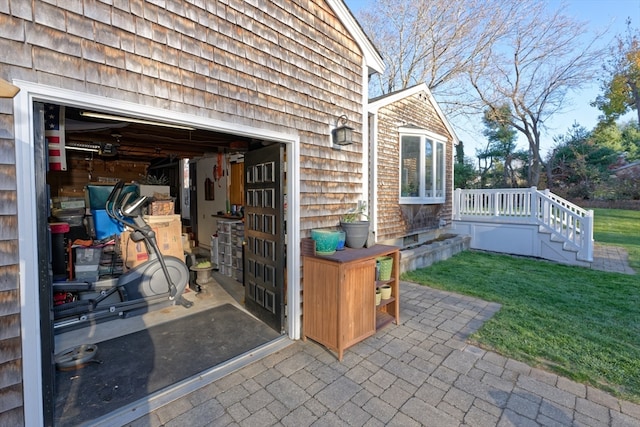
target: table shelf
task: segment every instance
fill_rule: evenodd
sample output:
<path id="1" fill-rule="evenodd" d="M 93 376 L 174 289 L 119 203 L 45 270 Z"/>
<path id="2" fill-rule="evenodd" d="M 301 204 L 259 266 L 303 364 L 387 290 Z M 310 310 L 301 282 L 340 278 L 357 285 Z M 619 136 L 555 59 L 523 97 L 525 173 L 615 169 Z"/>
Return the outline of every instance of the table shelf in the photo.
<path id="1" fill-rule="evenodd" d="M 376 245 L 370 248 L 358 249 L 346 249 L 327 256 L 309 255 L 303 257 L 303 339 L 309 338 L 337 352 L 340 361 L 345 349 L 374 334 L 380 328 L 392 323 L 399 324 L 399 250 L 396 246 Z M 391 280 L 376 281 L 376 258 L 387 256 L 393 257 Z M 375 300 L 376 287 L 384 284 L 391 286 L 392 292 L 391 298 L 384 300 L 376 307 Z"/>

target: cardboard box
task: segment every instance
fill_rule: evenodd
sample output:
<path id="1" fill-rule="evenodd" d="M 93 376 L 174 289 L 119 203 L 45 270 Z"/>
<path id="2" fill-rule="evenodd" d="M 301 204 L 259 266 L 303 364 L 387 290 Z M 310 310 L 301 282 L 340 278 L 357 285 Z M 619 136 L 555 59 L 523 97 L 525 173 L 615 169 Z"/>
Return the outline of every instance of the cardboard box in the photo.
<path id="1" fill-rule="evenodd" d="M 152 202 L 148 205 L 148 215 L 157 216 L 161 216 L 172 215 L 175 213 L 174 206 L 174 201 L 170 200 L 160 200 Z"/>
<path id="2" fill-rule="evenodd" d="M 166 256 L 174 256 L 184 261 L 184 255 L 181 230 L 182 230 L 180 215 L 167 215 L 165 216 L 145 216 L 144 219 L 152 228 L 156 234 L 157 243 L 161 253 Z M 134 242 L 130 237 L 132 231 L 129 229 L 125 229 L 121 236 L 121 240 L 120 244 L 125 271 L 134 267 L 148 260 L 149 256 L 147 250 L 145 241 Z"/>
<path id="3" fill-rule="evenodd" d="M 182 233 L 182 243 L 183 251 L 186 253 L 192 253 L 192 247 L 189 238 L 188 234 Z"/>

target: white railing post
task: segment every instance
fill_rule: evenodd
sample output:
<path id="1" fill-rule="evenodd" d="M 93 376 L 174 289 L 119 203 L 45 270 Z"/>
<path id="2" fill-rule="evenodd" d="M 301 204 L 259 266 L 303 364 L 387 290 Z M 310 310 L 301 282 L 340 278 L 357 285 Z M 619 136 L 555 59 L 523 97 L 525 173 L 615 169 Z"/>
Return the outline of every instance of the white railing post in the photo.
<path id="1" fill-rule="evenodd" d="M 551 204 L 549 203 L 549 199 L 545 197 L 546 198 L 540 198 L 540 199 L 541 221 L 545 224 L 551 225 L 550 224 L 551 220 L 552 222 Z"/>
<path id="2" fill-rule="evenodd" d="M 533 186 L 530 188 L 530 192 L 529 203 L 532 205 L 530 206 L 531 212 L 531 218 L 534 220 L 538 220 L 539 204 L 539 200 L 538 196 L 537 187 Z"/>
<path id="3" fill-rule="evenodd" d="M 545 208 L 543 212 L 544 213 L 543 220 L 545 224 L 549 224 L 551 221 L 558 220 L 553 213 L 553 206 L 555 206 L 551 203 L 556 201 L 557 197 L 551 193 L 549 189 L 545 189 L 543 194 L 547 197 L 544 202 L 545 204 Z M 552 202 L 547 201 L 551 198 Z"/>
<path id="4" fill-rule="evenodd" d="M 594 242 L 593 238 L 594 218 L 594 212 L 595 211 L 591 210 L 586 211 L 586 215 L 582 217 L 581 225 L 582 241 L 582 248 L 581 252 L 585 259 L 590 262 L 593 261 L 593 246 Z"/>
<path id="5" fill-rule="evenodd" d="M 453 219 L 456 220 L 460 220 L 461 218 L 461 205 L 462 191 L 460 188 L 456 188 L 454 192 L 453 207 Z"/>

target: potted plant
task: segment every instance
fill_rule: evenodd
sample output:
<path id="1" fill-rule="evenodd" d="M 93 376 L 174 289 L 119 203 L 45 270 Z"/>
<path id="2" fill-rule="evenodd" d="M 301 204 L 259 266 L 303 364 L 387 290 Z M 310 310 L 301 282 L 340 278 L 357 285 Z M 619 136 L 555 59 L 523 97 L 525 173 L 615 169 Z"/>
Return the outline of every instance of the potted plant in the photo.
<path id="1" fill-rule="evenodd" d="M 341 218 L 340 225 L 346 235 L 345 243 L 347 247 L 359 249 L 363 247 L 366 243 L 369 236 L 369 222 L 368 217 L 365 213 L 366 208 L 366 204 L 360 202 L 357 207 L 348 212 Z"/>

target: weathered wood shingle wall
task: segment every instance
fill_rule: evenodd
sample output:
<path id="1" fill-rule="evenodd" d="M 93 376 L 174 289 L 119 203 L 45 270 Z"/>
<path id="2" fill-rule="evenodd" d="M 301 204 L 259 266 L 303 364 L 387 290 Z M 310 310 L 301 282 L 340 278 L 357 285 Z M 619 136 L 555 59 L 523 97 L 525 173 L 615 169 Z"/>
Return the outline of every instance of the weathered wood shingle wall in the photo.
<path id="1" fill-rule="evenodd" d="M 16 175 L 14 137 L 14 127 L 12 121 L 12 99 L 0 99 L 0 425 L 20 426 L 23 422 L 22 408 L 23 400 L 21 349 L 20 310 L 18 255 L 17 203 L 16 192 Z"/>
<path id="2" fill-rule="evenodd" d="M 362 52 L 324 0 L 148 0 L 76 0 L 72 1 L 0 0 L 0 51 L 12 53 L 0 56 L 0 77 L 10 81 L 14 78 L 219 120 L 300 135 L 301 191 L 299 201 L 289 194 L 289 203 L 301 204 L 301 227 L 304 232 L 313 227 L 337 225 L 339 215 L 361 198 L 362 172 Z M 0 339 L 0 424 L 20 425 L 6 420 L 21 411 L 20 355 L 15 173 L 15 161 L 12 135 L 5 133 L 0 138 L 0 189 L 2 230 L 0 234 L 0 320 L 2 324 Z M 335 118 L 343 113 L 349 117 L 356 143 L 340 151 L 331 149 L 329 133 Z M 13 121 L 9 103 L 2 106 L 3 128 L 11 128 Z"/>
<path id="3" fill-rule="evenodd" d="M 378 110 L 377 147 L 378 164 L 377 168 L 378 180 L 377 241 L 397 240 L 409 235 L 438 228 L 442 219 L 450 222 L 452 205 L 452 193 L 453 171 L 451 165 L 454 148 L 452 143 L 453 139 L 425 93 L 421 92 L 392 103 Z M 399 129 L 400 125 L 413 125 L 447 137 L 445 165 L 447 169 L 445 203 L 432 205 L 399 205 L 399 137 Z"/>
<path id="4" fill-rule="evenodd" d="M 1 75 L 8 79 L 17 78 L 173 110 L 270 129 L 295 131 L 300 134 L 303 181 L 301 187 L 302 229 L 337 224 L 338 215 L 361 197 L 354 194 L 362 183 L 361 153 L 362 53 L 330 8 L 321 0 L 275 1 L 194 1 L 164 0 L 149 2 L 138 0 L 105 2 L 95 1 L 58 2 L 58 6 L 37 0 L 32 2 L 0 2 L 0 49 L 14 54 L 0 58 Z M 354 138 L 357 143 L 337 152 L 330 148 L 329 132 L 337 116 L 345 113 L 356 130 Z"/>

